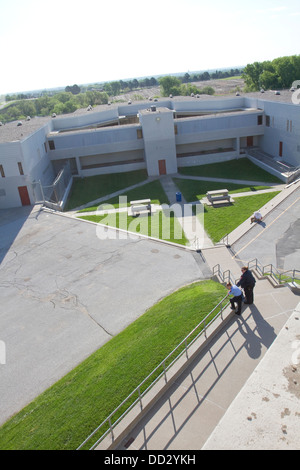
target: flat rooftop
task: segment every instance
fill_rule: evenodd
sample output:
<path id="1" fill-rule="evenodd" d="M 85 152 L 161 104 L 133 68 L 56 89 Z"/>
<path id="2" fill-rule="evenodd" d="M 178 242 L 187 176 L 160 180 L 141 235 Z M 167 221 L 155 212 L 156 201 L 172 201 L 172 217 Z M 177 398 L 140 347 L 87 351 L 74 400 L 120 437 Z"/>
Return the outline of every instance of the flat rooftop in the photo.
<path id="1" fill-rule="evenodd" d="M 28 137 L 53 119 L 52 117 L 49 116 L 45 117 L 32 117 L 29 121 L 25 120 L 21 121 L 23 124 L 18 126 L 18 121 L 7 123 L 0 126 L 0 144 L 10 142 L 21 141 Z M 151 106 L 156 106 L 158 110 L 160 101 L 166 101 L 171 100 L 175 102 L 186 102 L 198 100 L 199 102 L 232 98 L 236 95 L 230 94 L 225 95 L 198 95 L 198 97 L 184 96 L 179 96 L 171 98 L 162 97 L 156 100 L 158 101 L 151 100 L 139 101 L 144 108 L 147 102 L 147 108 L 151 109 Z M 263 93 L 259 92 L 246 93 L 240 92 L 239 97 L 255 98 L 265 101 L 271 101 L 283 103 L 292 104 L 292 93 L 288 90 L 280 90 L 280 95 L 275 95 L 275 92 L 270 90 Z M 127 103 L 116 103 L 109 105 L 98 105 L 88 112 L 86 108 L 76 110 L 74 113 L 62 115 L 54 119 L 64 118 L 72 116 L 76 116 L 88 113 L 95 113 L 122 106 L 127 106 Z M 132 105 L 136 105 L 138 102 L 132 101 Z M 185 111 L 179 111 L 181 115 Z"/>

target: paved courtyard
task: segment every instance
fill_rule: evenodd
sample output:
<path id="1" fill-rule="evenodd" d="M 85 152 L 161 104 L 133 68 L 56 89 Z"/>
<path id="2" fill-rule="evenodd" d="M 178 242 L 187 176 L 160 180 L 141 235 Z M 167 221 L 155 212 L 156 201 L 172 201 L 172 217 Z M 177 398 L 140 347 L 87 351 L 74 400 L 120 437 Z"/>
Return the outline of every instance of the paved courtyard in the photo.
<path id="1" fill-rule="evenodd" d="M 159 243 L 136 236 L 121 240 L 112 239 L 101 240 L 96 236 L 96 225 L 42 210 L 36 207 L 0 211 L 0 294 L 1 300 L 0 323 L 0 340 L 6 344 L 6 365 L 0 364 L 0 425 L 23 407 L 139 316 L 161 298 L 183 285 L 207 276 L 207 269 L 200 257 L 182 248 Z"/>

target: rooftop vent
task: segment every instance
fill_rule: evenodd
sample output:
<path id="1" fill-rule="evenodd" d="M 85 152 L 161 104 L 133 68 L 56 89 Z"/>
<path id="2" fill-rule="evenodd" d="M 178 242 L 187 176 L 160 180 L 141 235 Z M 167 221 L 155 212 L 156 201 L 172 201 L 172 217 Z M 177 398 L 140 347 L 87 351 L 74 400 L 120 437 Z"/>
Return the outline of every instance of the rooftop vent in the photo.
<path id="1" fill-rule="evenodd" d="M 151 106 L 151 111 L 154 112 L 156 111 L 156 106 L 154 105 Z"/>

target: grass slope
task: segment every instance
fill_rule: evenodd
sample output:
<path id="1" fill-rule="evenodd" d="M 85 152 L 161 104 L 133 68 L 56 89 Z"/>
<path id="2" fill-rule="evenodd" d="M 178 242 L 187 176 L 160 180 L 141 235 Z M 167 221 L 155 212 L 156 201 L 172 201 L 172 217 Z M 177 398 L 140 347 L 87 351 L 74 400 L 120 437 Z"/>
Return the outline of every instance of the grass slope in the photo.
<path id="1" fill-rule="evenodd" d="M 122 401 L 174 348 L 218 303 L 226 294 L 226 289 L 221 285 L 212 281 L 202 281 L 187 286 L 166 297 L 151 308 L 143 315 L 119 334 L 113 338 L 87 359 L 22 410 L 0 428 L 0 446 L 1 450 L 12 449 L 16 450 L 25 449 L 75 449 Z"/>

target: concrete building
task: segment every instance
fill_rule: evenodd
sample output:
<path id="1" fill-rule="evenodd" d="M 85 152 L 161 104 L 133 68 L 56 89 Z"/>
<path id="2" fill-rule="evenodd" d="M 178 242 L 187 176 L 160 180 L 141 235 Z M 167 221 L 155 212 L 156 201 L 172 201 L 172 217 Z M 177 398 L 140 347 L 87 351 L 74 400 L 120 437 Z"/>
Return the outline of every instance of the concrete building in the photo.
<path id="1" fill-rule="evenodd" d="M 43 188 L 52 183 L 67 162 L 74 176 L 85 177 L 100 174 L 119 173 L 142 169 L 146 169 L 150 176 L 176 173 L 179 167 L 198 165 L 246 157 L 287 182 L 300 163 L 300 120 L 299 105 L 293 104 L 290 97 L 284 102 L 258 94 L 257 96 L 200 99 L 196 97 L 182 97 L 135 103 L 97 107 L 90 111 L 82 110 L 63 117 L 49 118 L 32 118 L 21 123 L 14 122 L 0 126 L 0 208 L 7 208 L 34 203 L 43 198 Z"/>

